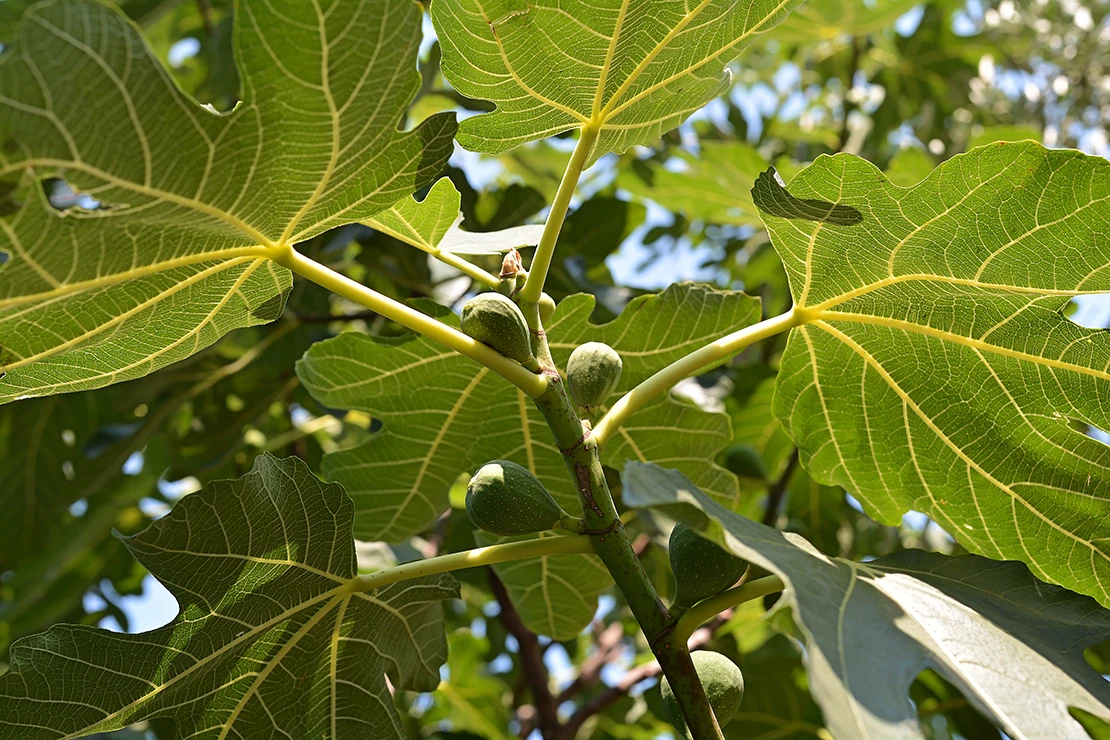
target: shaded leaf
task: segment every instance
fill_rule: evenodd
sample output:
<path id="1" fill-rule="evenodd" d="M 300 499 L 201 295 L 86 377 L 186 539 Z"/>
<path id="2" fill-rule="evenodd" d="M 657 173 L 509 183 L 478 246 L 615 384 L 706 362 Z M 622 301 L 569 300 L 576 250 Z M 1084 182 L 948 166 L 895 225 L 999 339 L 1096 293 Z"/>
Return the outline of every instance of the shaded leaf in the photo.
<path id="1" fill-rule="evenodd" d="M 1068 713 L 1071 706 L 1110 718 L 1110 685 L 1083 659 L 1083 648 L 1110 637 L 1110 613 L 1092 599 L 1037 580 L 1022 563 L 999 562 L 973 555 L 954 557 L 910 549 L 866 563 L 828 558 L 796 535 L 782 533 L 724 509 L 678 472 L 633 462 L 624 469 L 624 497 L 628 505 L 660 507 L 668 513 L 699 524 L 738 555 L 782 577 L 789 587 L 785 596 L 806 638 L 809 685 L 834 737 L 920 740 L 922 736 L 908 691 L 922 668 L 933 667 L 1012 737 L 1086 739 L 1086 732 Z"/>
<path id="2" fill-rule="evenodd" d="M 561 555 L 520 560 L 492 566 L 505 586 L 522 620 L 530 630 L 558 641 L 572 640 L 590 623 L 597 611 L 597 597 L 612 585 L 612 579 L 600 559 L 592 555 Z M 476 530 L 474 539 L 481 546 L 532 538 L 534 535 L 512 538 L 501 538 Z M 561 536 L 543 533 L 540 537 Z"/>
<path id="3" fill-rule="evenodd" d="M 290 734 L 303 737 L 340 736 L 404 737 L 385 677 L 394 687 L 429 691 L 439 683 L 438 665 L 447 657 L 439 601 L 458 595 L 449 576 L 437 576 L 401 582 L 365 594 L 352 591 L 350 581 L 356 575 L 350 500 L 338 485 L 320 483 L 300 460 L 262 456 L 251 473 L 235 481 L 219 482 L 185 498 L 171 513 L 139 535 L 125 540 L 133 555 L 171 591 L 181 606 L 180 616 L 164 628 L 137 635 L 118 634 L 87 627 L 59 625 L 13 645 L 10 671 L 0 678 L 0 738 L 74 737 L 117 728 L 148 718 L 173 717 L 182 736 L 215 737 L 231 732 L 245 738 Z"/>

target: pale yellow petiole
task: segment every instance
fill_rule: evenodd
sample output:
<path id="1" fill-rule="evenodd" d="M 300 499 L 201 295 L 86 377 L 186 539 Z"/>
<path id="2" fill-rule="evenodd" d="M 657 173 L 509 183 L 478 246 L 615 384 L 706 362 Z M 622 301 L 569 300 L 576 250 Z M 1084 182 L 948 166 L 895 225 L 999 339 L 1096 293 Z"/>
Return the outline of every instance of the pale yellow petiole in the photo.
<path id="1" fill-rule="evenodd" d="M 274 260 L 294 272 L 351 301 L 367 308 L 474 360 L 502 376 L 529 396 L 538 397 L 546 390 L 547 380 L 541 375 L 534 373 L 460 331 L 400 302 L 383 295 L 289 248 L 274 254 Z"/>
<path id="2" fill-rule="evenodd" d="M 524 559 L 562 554 L 586 554 L 594 552 L 588 535 L 564 535 L 553 537 L 539 537 L 529 540 L 494 545 L 407 563 L 367 574 L 358 575 L 351 581 L 351 590 L 358 592 L 365 592 L 404 580 L 469 568 L 490 565 Z"/>
<path id="3" fill-rule="evenodd" d="M 721 338 L 668 365 L 628 392 L 616 402 L 595 426 L 592 435 L 602 446 L 629 417 L 648 402 L 686 378 L 696 374 L 705 368 L 737 354 L 751 344 L 790 329 L 799 324 L 799 318 L 793 309 L 783 314 L 752 325 Z"/>
<path id="4" fill-rule="evenodd" d="M 555 246 L 577 185 L 597 139 L 598 129 L 587 125 L 581 130 L 579 139 L 570 159 L 551 207 L 540 240 L 529 268 L 528 277 L 518 296 L 520 302 L 535 303 L 539 301 L 553 257 Z"/>

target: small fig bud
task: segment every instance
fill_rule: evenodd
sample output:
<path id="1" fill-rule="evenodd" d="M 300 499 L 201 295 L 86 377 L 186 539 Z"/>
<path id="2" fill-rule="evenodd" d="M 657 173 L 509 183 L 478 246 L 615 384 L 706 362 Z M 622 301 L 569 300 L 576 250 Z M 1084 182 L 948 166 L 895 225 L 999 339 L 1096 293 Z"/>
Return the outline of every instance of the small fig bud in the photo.
<path id="1" fill-rule="evenodd" d="M 589 342 L 578 347 L 572 352 L 567 365 L 567 389 L 575 403 L 591 412 L 603 404 L 605 400 L 617 386 L 622 372 L 622 361 L 618 353 L 608 345 L 597 342 Z"/>
<path id="2" fill-rule="evenodd" d="M 463 306 L 461 318 L 461 328 L 469 336 L 530 369 L 537 370 L 538 366 L 531 349 L 529 332 L 523 314 L 513 301 L 499 293 L 487 292 L 474 297 Z"/>
<path id="3" fill-rule="evenodd" d="M 747 562 L 729 553 L 713 542 L 703 537 L 695 529 L 678 522 L 672 530 L 669 540 L 669 556 L 671 567 L 677 583 L 674 606 L 687 608 L 734 585 L 747 569 Z"/>
<path id="4" fill-rule="evenodd" d="M 703 686 L 710 705 L 719 724 L 722 728 L 734 718 L 742 702 L 744 691 L 744 679 L 739 667 L 731 660 L 720 653 L 709 651 L 695 651 L 691 656 L 697 674 Z M 679 704 L 668 679 L 664 677 L 661 682 L 661 692 L 664 711 L 668 719 L 672 723 L 682 736 L 688 736 L 684 719 Z"/>
<path id="5" fill-rule="evenodd" d="M 484 531 L 503 536 L 528 534 L 562 527 L 570 518 L 561 508 L 542 484 L 525 468 L 511 461 L 498 460 L 485 464 L 469 481 L 466 494 L 466 511 L 473 524 Z"/>
<path id="6" fill-rule="evenodd" d="M 545 324 L 554 315 L 556 308 L 556 304 L 553 298 L 546 293 L 541 293 L 538 305 L 539 316 L 541 323 Z"/>

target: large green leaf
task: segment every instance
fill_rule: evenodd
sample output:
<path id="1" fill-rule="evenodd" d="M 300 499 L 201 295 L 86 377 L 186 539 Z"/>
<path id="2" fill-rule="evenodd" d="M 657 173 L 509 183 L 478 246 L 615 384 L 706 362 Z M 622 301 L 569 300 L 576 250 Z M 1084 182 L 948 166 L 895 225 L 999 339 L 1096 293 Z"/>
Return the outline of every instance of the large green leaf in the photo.
<path id="1" fill-rule="evenodd" d="M 1053 738 L 1083 740 L 1088 736 L 1067 710 L 1073 706 L 1103 717 L 1110 717 L 1110 686 L 1083 658 L 1084 647 L 1110 638 L 1110 613 L 1091 599 L 1039 581 L 1021 563 L 992 561 L 975 555 L 952 557 L 910 549 L 863 564 L 825 556 L 800 537 L 769 528 L 721 507 L 679 472 L 632 462 L 624 472 L 624 497 L 629 505 L 660 507 L 668 513 L 700 525 L 737 554 L 782 577 L 789 587 L 785 596 L 806 638 L 809 686 L 834 737 L 919 740 L 924 737 L 908 693 L 914 678 L 930 666 L 958 687 L 967 700 L 1014 738 Z"/>
<path id="2" fill-rule="evenodd" d="M 234 328 L 272 320 L 281 314 L 291 275 L 267 258 L 328 229 L 369 217 L 431 180 L 450 154 L 453 118 L 440 115 L 410 133 L 396 129 L 420 83 L 414 62 L 421 37 L 421 11 L 408 0 L 306 2 L 243 0 L 234 34 L 245 99 L 227 116 L 200 107 L 179 90 L 146 47 L 136 28 L 118 11 L 89 0 L 57 0 L 36 5 L 26 15 L 18 38 L 0 61 L 0 180 L 20 177 L 20 208 L 0 222 L 0 249 L 10 256 L 0 276 L 0 401 L 91 388 L 143 375 L 193 353 Z M 48 178 L 63 178 L 74 191 L 96 198 L 99 207 L 56 209 L 47 198 Z"/>
<path id="3" fill-rule="evenodd" d="M 803 452 L 803 463 L 820 482 L 842 486 L 858 498 L 876 519 L 893 525 L 910 508 L 927 513 L 970 550 L 990 557 L 1025 561 L 1038 576 L 1110 603 L 1110 447 L 1077 431 L 1076 423 L 1110 428 L 1110 334 L 1072 324 L 1062 313 L 1072 296 L 1110 290 L 1110 164 L 1106 160 L 1028 143 L 991 145 L 950 160 L 909 190 L 895 186 L 865 160 L 846 155 L 821 158 L 792 181 L 789 192 L 770 174 L 761 177 L 753 193 L 788 273 L 800 326 L 791 331 L 775 396 L 775 411 Z"/>
<path id="4" fill-rule="evenodd" d="M 406 738 L 385 677 L 393 687 L 429 691 L 439 683 L 438 667 L 447 656 L 439 601 L 458 595 L 449 575 L 403 581 L 365 594 L 352 591 L 351 580 L 356 574 L 351 501 L 338 485 L 321 483 L 301 460 L 262 456 L 248 475 L 235 481 L 215 483 L 177 504 L 172 513 L 126 543 L 131 551 L 178 599 L 182 612 L 171 624 L 148 633 L 127 636 L 89 627 L 59 625 L 13 645 L 10 671 L 0 678 L 0 737 L 16 739 L 74 737 L 114 729 L 148 718 L 175 718 L 180 736 L 261 738 L 274 736 Z"/>
<path id="5" fill-rule="evenodd" d="M 678 3 L 671 0 L 569 0 L 434 0 L 431 13 L 443 50 L 442 71 L 454 87 L 467 96 L 494 101 L 496 111 L 466 119 L 460 127 L 459 141 L 468 148 L 496 155 L 520 144 L 586 125 L 601 132 L 591 157 L 641 144 L 649 144 L 730 87 L 727 65 L 759 34 L 779 23 L 801 0 L 702 0 L 696 3 Z"/>
<path id="6" fill-rule="evenodd" d="M 390 339 L 349 332 L 313 346 L 298 366 L 298 373 L 314 397 L 327 407 L 360 409 L 383 421 L 384 427 L 365 445 L 325 457 L 325 475 L 343 484 L 356 503 L 356 533 L 360 539 L 400 541 L 427 527 L 448 507 L 448 491 L 461 471 L 473 471 L 491 459 L 510 459 L 529 467 L 568 511 L 580 510 L 577 493 L 542 416 L 526 396 L 486 370 L 424 338 L 412 334 Z M 592 295 L 574 295 L 564 300 L 546 328 L 556 365 L 563 366 L 573 348 L 586 341 L 606 341 L 622 355 L 624 366 L 619 391 L 625 391 L 684 354 L 759 317 L 759 302 L 743 294 L 681 283 L 659 295 L 637 298 L 615 321 L 599 326 L 588 321 L 595 304 Z M 733 503 L 738 495 L 736 478 L 710 461 L 731 437 L 727 417 L 703 412 L 689 404 L 666 397 L 642 410 L 613 440 L 604 453 L 604 462 L 618 469 L 628 459 L 661 460 L 686 472 L 705 489 Z"/>

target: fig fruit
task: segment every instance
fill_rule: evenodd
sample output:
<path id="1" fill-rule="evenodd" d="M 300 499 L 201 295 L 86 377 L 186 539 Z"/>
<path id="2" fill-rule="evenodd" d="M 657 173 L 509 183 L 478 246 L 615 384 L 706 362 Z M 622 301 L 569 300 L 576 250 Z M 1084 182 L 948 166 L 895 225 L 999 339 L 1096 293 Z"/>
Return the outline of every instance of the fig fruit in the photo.
<path id="1" fill-rule="evenodd" d="M 469 336 L 527 367 L 534 370 L 539 366 L 533 355 L 530 342 L 530 335 L 523 314 L 513 301 L 500 293 L 488 292 L 474 297 L 463 306 L 461 317 L 461 329 Z"/>
<path id="2" fill-rule="evenodd" d="M 577 347 L 571 354 L 567 364 L 567 389 L 575 403 L 591 412 L 603 404 L 605 400 L 613 391 L 619 382 L 622 370 L 622 361 L 618 353 L 607 344 L 596 342 L 589 342 Z"/>
<path id="3" fill-rule="evenodd" d="M 713 542 L 703 537 L 694 529 L 682 523 L 677 523 L 672 531 L 669 540 L 669 556 L 671 567 L 677 583 L 674 606 L 687 608 L 707 598 L 712 597 L 735 584 L 743 574 L 747 567 L 746 561 L 731 554 Z"/>
<path id="4" fill-rule="evenodd" d="M 553 298 L 546 293 L 542 293 L 538 302 L 538 310 L 541 323 L 545 324 L 554 314 L 556 309 L 556 304 Z"/>
<path id="5" fill-rule="evenodd" d="M 719 724 L 722 728 L 734 718 L 742 701 L 744 692 L 744 679 L 739 667 L 731 660 L 720 653 L 709 651 L 696 651 L 691 656 L 695 669 Z M 688 736 L 684 719 L 676 697 L 667 678 L 661 680 L 661 692 L 664 711 L 668 719 L 682 735 Z"/>
<path id="6" fill-rule="evenodd" d="M 474 525 L 483 530 L 497 535 L 508 536 L 534 533 L 560 527 L 567 516 L 540 481 L 525 468 L 511 461 L 495 460 L 485 465 L 474 474 L 467 486 L 465 506 L 468 516 Z"/>

